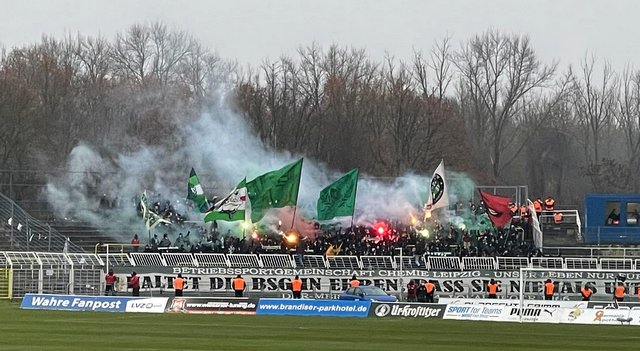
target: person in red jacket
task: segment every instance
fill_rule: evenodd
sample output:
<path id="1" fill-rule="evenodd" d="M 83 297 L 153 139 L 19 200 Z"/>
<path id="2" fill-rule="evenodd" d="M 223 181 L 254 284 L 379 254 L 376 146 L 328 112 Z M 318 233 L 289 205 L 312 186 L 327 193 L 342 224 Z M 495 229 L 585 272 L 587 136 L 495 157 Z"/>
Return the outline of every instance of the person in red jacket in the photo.
<path id="1" fill-rule="evenodd" d="M 106 275 L 105 276 L 105 295 L 107 296 L 112 295 L 110 296 L 115 296 L 115 285 L 117 281 L 117 276 L 114 275 L 113 270 L 109 270 L 108 274 Z"/>
<path id="2" fill-rule="evenodd" d="M 132 240 L 131 241 L 132 249 L 135 253 L 136 252 L 139 250 L 140 242 L 138 235 L 139 234 L 134 234 L 134 236 Z"/>
<path id="3" fill-rule="evenodd" d="M 416 302 L 417 298 L 417 294 L 418 284 L 412 279 L 407 285 L 407 301 L 410 302 Z"/>
<path id="4" fill-rule="evenodd" d="M 131 273 L 131 276 L 129 282 L 130 286 L 132 289 L 132 296 L 140 296 L 140 282 L 139 277 L 135 271 Z"/>

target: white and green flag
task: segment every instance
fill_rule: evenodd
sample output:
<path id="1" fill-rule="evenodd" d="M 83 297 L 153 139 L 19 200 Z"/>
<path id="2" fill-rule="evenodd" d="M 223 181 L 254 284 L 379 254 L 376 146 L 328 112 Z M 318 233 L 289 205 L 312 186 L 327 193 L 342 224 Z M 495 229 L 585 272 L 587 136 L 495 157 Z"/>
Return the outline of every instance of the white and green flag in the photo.
<path id="1" fill-rule="evenodd" d="M 141 206 L 143 210 L 143 219 L 145 223 L 147 230 L 151 230 L 160 223 L 171 224 L 170 221 L 163 218 L 148 208 L 146 190 L 142 195 L 140 200 Z"/>
<path id="2" fill-rule="evenodd" d="M 232 190 L 230 194 L 215 204 L 212 211 L 207 212 L 204 219 L 205 222 L 209 222 L 218 220 L 225 221 L 249 221 L 251 217 L 250 208 L 247 194 L 246 177 Z"/>
<path id="3" fill-rule="evenodd" d="M 207 199 L 205 195 L 199 179 L 194 169 L 192 167 L 188 180 L 188 189 L 187 199 L 192 201 L 195 205 L 199 212 L 204 213 L 209 209 L 209 204 Z"/>
<path id="4" fill-rule="evenodd" d="M 443 159 L 433 174 L 430 182 L 427 196 L 427 200 L 425 204 L 425 210 L 430 211 L 440 208 L 449 206 L 448 189 L 446 180 L 445 176 L 444 165 Z"/>

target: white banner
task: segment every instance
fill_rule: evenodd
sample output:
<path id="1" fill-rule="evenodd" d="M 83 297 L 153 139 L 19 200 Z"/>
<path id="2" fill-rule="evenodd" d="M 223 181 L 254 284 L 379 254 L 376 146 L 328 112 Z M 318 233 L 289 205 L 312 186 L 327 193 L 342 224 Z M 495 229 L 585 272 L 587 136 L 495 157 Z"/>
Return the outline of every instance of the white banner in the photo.
<path id="1" fill-rule="evenodd" d="M 602 309 L 588 309 L 577 308 L 573 309 L 563 309 L 560 318 L 560 323 L 581 324 L 605 324 L 618 325 L 627 324 L 639 326 L 640 324 L 640 309 L 636 308 Z"/>
<path id="2" fill-rule="evenodd" d="M 518 307 L 508 307 L 504 309 L 499 321 L 518 322 L 529 322 L 552 323 L 560 323 L 560 315 L 563 308 L 544 307 L 526 307 L 522 309 Z"/>
<path id="3" fill-rule="evenodd" d="M 151 313 L 164 313 L 166 306 L 168 302 L 168 298 L 142 298 L 138 299 L 133 299 L 126 302 L 125 312 Z"/>
<path id="4" fill-rule="evenodd" d="M 625 307 L 614 309 L 597 309 L 582 307 L 571 308 L 550 306 L 546 307 L 526 307 L 522 309 L 517 306 L 509 305 L 507 300 L 506 304 L 449 304 L 445 310 L 444 319 L 467 320 L 478 320 L 508 322 L 564 323 L 573 324 L 597 324 L 620 325 L 631 325 L 640 326 L 640 308 L 636 307 L 631 308 Z M 534 304 L 541 301 L 532 301 Z M 548 304 L 546 300 L 543 304 Z"/>
<path id="5" fill-rule="evenodd" d="M 560 323 L 560 317 L 562 308 L 550 308 L 528 307 L 521 309 L 518 307 L 511 307 L 503 305 L 447 305 L 443 319 L 468 320 L 479 320 L 507 322 L 521 322 Z"/>
<path id="6" fill-rule="evenodd" d="M 437 303 L 455 305 L 491 305 L 513 307 L 519 307 L 520 303 L 518 299 L 484 299 L 462 298 L 440 298 Z M 537 308 L 535 307 L 544 308 L 588 308 L 588 302 L 584 301 L 547 300 L 524 300 L 523 303 L 526 308 Z"/>
<path id="7" fill-rule="evenodd" d="M 468 320 L 487 320 L 500 321 L 504 312 L 510 308 L 503 306 L 478 305 L 447 305 L 443 319 Z"/>

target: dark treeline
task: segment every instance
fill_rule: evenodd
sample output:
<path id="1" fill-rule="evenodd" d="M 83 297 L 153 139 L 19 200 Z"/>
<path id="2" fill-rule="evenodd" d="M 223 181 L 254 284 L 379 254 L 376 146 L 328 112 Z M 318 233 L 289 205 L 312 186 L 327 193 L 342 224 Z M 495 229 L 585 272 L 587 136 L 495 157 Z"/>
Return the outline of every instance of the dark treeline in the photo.
<path id="1" fill-rule="evenodd" d="M 112 39 L 79 36 L 60 39 L 44 37 L 39 43 L 5 50 L 0 58 L 0 170 L 61 169 L 72 149 L 83 140 L 113 153 L 133 151 L 142 147 L 175 143 L 175 129 L 195 119 L 223 92 L 230 106 L 250 123 L 266 146 L 308 155 L 341 171 L 357 166 L 364 172 L 378 177 L 394 177 L 409 171 L 429 174 L 443 157 L 448 168 L 470 174 L 479 184 L 528 185 L 531 197 L 554 195 L 561 204 L 578 204 L 585 192 L 639 192 L 640 150 L 640 72 L 630 67 L 620 73 L 590 57 L 561 72 L 556 62 L 541 62 L 528 37 L 491 30 L 456 44 L 446 38 L 406 62 L 390 56 L 380 61 L 372 60 L 364 50 L 335 45 L 325 48 L 313 44 L 299 49 L 297 55 L 245 68 L 225 60 L 202 45 L 188 33 L 159 24 L 134 25 Z"/>

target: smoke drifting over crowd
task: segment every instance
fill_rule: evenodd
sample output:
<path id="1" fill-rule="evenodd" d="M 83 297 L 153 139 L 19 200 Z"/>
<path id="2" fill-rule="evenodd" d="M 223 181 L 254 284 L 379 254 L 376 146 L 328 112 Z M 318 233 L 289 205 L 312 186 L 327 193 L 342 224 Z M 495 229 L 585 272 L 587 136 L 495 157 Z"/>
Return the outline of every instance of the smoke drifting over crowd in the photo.
<path id="1" fill-rule="evenodd" d="M 176 130 L 176 144 L 157 147 L 140 146 L 137 151 L 125 154 L 103 149 L 86 141 L 76 146 L 68 156 L 67 169 L 68 173 L 59 178 L 50 180 L 45 189 L 45 195 L 59 217 L 72 218 L 88 222 L 97 227 L 105 229 L 117 229 L 120 233 L 144 232 L 143 222 L 135 214 L 135 196 L 146 190 L 150 194 L 161 194 L 162 198 L 171 201 L 179 213 L 185 213 L 190 220 L 201 221 L 203 215 L 190 211 L 185 205 L 187 179 L 190 168 L 195 167 L 208 198 L 225 196 L 244 176 L 250 180 L 261 174 L 273 170 L 302 157 L 304 161 L 296 216 L 311 219 L 315 216 L 316 204 L 320 190 L 340 177 L 343 172 L 334 170 L 305 156 L 275 151 L 264 145 L 252 131 L 245 120 L 230 110 L 225 103 L 220 103 L 203 114 L 194 122 Z M 357 194 L 355 223 L 368 223 L 376 218 L 384 218 L 408 221 L 410 214 L 418 216 L 425 201 L 430 175 L 407 174 L 401 177 L 390 179 L 373 178 L 361 173 Z M 450 201 L 467 203 L 473 192 L 473 182 L 464 175 L 447 170 Z M 105 193 L 109 199 L 116 199 L 120 204 L 117 214 L 106 218 L 99 205 L 100 199 Z M 282 213 L 284 224 L 290 216 Z M 275 220 L 267 217 L 263 221 Z"/>

